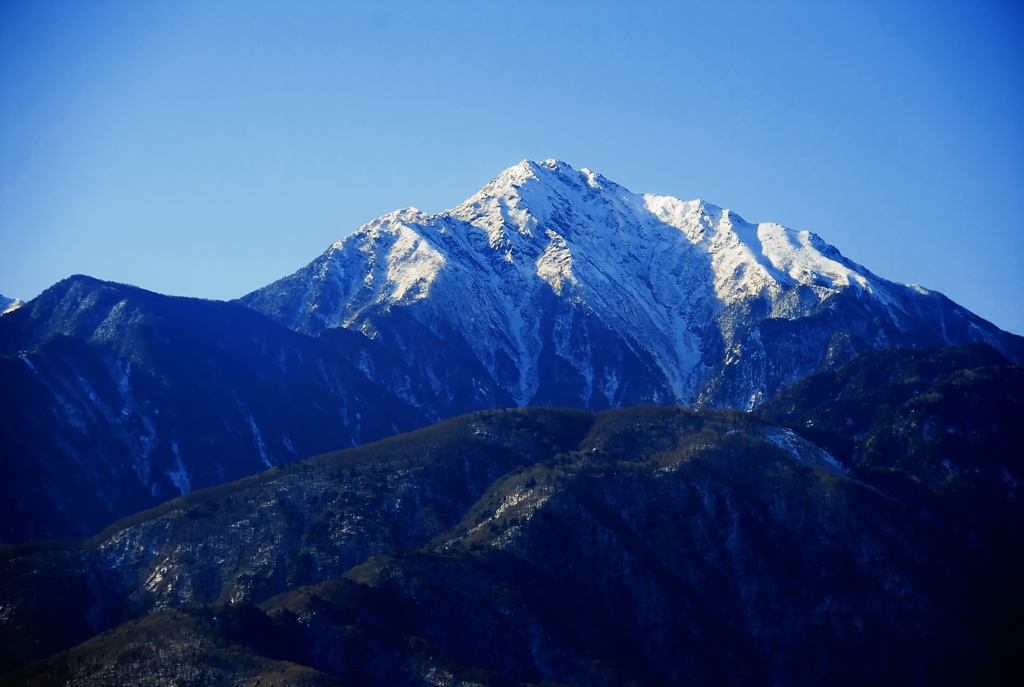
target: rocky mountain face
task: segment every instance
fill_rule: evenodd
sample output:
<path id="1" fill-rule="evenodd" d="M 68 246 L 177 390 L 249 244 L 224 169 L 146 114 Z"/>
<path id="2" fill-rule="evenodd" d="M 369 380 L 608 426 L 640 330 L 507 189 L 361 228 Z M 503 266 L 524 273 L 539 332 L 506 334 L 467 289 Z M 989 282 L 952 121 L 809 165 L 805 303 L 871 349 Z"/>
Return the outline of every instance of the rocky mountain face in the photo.
<path id="1" fill-rule="evenodd" d="M 50 537 L 91 536 L 114 520 L 197 489 L 237 479 L 289 461 L 386 436 L 427 424 L 424 415 L 384 390 L 318 340 L 290 331 L 238 304 L 169 297 L 78 276 L 59 283 L 27 305 L 0 318 L 0 449 L 4 459 L 4 477 L 0 492 L 0 542 L 14 542 Z"/>
<path id="2" fill-rule="evenodd" d="M 41 542 L 0 549 L 0 633 L 2 684 L 159 684 L 172 663 L 195 685 L 271 683 L 381 685 L 942 684 L 1011 683 L 1024 669 L 1018 650 L 1024 635 L 1024 512 L 1024 444 L 1017 430 L 1024 418 L 1024 371 L 984 343 L 952 349 L 870 351 L 791 386 L 757 412 L 646 406 L 600 412 L 536 407 L 474 413 L 383 441 L 277 467 L 237 482 L 194 492 L 117 523 L 87 542 Z"/>
<path id="3" fill-rule="evenodd" d="M 456 209 L 429 216 L 410 208 L 378 218 L 337 243 L 300 271 L 244 297 L 241 302 L 297 332 L 327 337 L 341 330 L 360 331 L 390 354 L 371 360 L 361 352 L 349 359 L 390 390 L 437 419 L 485 407 L 556 405 L 598 410 L 651 402 L 703 407 L 752 409 L 801 376 L 837 366 L 862 350 L 895 347 L 939 347 L 984 340 L 1016 363 L 1024 363 L 1024 339 L 1002 331 L 935 292 L 890 282 L 857 265 L 812 233 L 770 224 L 750 224 L 733 212 L 704 202 L 633 193 L 598 174 L 551 160 L 539 164 L 527 161 L 507 170 Z"/>

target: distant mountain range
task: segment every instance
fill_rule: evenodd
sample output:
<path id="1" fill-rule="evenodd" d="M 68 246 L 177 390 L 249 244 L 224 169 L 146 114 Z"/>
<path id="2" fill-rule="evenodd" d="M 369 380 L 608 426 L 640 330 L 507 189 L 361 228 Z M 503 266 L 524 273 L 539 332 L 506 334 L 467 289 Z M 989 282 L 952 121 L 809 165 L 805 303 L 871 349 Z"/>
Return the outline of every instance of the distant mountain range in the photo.
<path id="1" fill-rule="evenodd" d="M 815 235 L 770 224 L 750 225 L 734 213 L 703 202 L 632 193 L 599 175 L 551 160 L 513 166 L 456 209 L 430 217 L 409 208 L 363 226 L 296 273 L 231 303 L 169 297 L 76 275 L 57 284 L 37 298 L 0 318 L 0 448 L 7 464 L 0 494 L 0 542 L 93 534 L 113 520 L 172 498 L 307 456 L 370 441 L 483 408 L 548 405 L 597 411 L 648 402 L 749 410 L 811 372 L 834 369 L 859 352 L 896 346 L 922 348 L 984 341 L 1011 362 L 1024 363 L 1024 338 L 1004 332 L 935 292 L 886 281 L 845 258 Z"/>

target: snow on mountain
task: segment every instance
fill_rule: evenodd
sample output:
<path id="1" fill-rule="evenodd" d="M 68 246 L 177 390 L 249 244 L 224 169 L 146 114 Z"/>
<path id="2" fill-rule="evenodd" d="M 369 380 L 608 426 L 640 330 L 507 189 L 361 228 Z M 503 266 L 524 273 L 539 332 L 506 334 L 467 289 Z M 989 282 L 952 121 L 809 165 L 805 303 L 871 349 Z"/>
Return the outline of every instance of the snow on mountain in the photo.
<path id="1" fill-rule="evenodd" d="M 15 298 L 10 298 L 0 295 L 0 314 L 5 314 L 22 306 L 23 302 L 19 299 Z"/>
<path id="2" fill-rule="evenodd" d="M 436 354 L 439 346 L 483 367 L 457 391 L 447 388 L 448 399 L 468 396 L 493 404 L 566 404 L 595 409 L 646 402 L 751 408 L 800 376 L 844 361 L 860 350 L 893 346 L 942 346 L 983 339 L 1015 361 L 1024 361 L 1024 339 L 1006 333 L 931 291 L 886 281 L 845 257 L 814 234 L 769 223 L 751 224 L 735 213 L 706 202 L 632 192 L 594 172 L 549 159 L 540 163 L 525 161 L 505 171 L 458 207 L 430 216 L 409 207 L 367 223 L 298 272 L 244 297 L 241 302 L 300 332 L 315 335 L 339 328 L 360 331 L 390 351 L 406 377 L 419 374 L 420 406 L 443 403 L 427 399 L 431 390 L 440 397 L 446 357 Z"/>

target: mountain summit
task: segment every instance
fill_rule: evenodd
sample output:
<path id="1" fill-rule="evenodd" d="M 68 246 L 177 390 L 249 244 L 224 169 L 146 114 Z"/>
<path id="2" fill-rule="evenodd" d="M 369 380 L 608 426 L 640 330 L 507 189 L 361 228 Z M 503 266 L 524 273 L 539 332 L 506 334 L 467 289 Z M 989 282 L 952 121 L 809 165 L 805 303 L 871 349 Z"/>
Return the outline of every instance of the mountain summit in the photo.
<path id="1" fill-rule="evenodd" d="M 809 373 L 841 364 L 858 352 L 872 348 L 946 346 L 982 339 L 1016 362 L 1024 362 L 1024 339 L 1007 333 L 926 288 L 891 283 L 849 260 L 815 234 L 770 223 L 750 224 L 733 212 L 701 201 L 632 192 L 592 171 L 549 160 L 512 166 L 457 208 L 429 216 L 411 207 L 370 221 L 294 274 L 241 298 L 244 304 L 299 332 L 318 336 L 342 328 L 362 332 L 390 353 L 362 367 L 415 405 L 438 417 L 483 406 L 542 404 L 578 406 L 593 410 L 649 402 L 748 409 L 756 406 L 789 383 Z"/>

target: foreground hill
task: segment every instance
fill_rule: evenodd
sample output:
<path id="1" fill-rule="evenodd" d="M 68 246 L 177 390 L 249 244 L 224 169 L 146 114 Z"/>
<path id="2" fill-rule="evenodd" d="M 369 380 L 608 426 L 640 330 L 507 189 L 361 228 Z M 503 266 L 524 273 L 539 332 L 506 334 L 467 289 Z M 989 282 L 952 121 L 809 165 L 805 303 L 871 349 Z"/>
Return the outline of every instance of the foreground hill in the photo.
<path id="1" fill-rule="evenodd" d="M 870 352 L 788 388 L 759 414 L 649 406 L 601 412 L 540 408 L 479 412 L 365 446 L 289 464 L 235 483 L 198 491 L 121 521 L 90 541 L 37 543 L 4 549 L 0 571 L 5 684 L 158 684 L 173 663 L 190 684 L 298 683 L 380 685 L 565 683 L 590 685 L 895 683 L 920 685 L 1007 682 L 1021 674 L 1024 560 L 1024 448 L 1017 429 L 1024 420 L 1024 371 L 984 344 L 947 350 Z"/>

